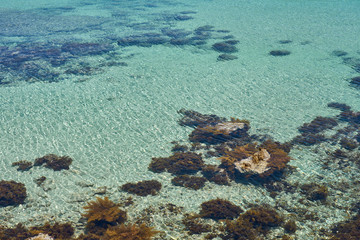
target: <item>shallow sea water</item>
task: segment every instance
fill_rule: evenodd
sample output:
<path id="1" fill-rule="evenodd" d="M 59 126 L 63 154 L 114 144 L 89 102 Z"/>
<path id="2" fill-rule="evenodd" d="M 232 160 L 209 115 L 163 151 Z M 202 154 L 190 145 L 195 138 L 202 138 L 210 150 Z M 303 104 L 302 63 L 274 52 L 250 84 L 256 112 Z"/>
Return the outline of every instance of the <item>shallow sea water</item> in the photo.
<path id="1" fill-rule="evenodd" d="M 282 193 L 273 199 L 264 187 L 253 184 L 233 183 L 226 187 L 207 182 L 204 188 L 196 191 L 172 185 L 170 173 L 155 174 L 147 169 L 152 157 L 165 157 L 171 155 L 172 140 L 190 144 L 187 139 L 192 129 L 178 125 L 181 115 L 176 112 L 182 108 L 229 118 L 234 117 L 251 121 L 251 134 L 267 134 L 280 143 L 289 141 L 299 134 L 297 128 L 318 116 L 333 117 L 340 112 L 326 106 L 331 102 L 345 103 L 355 111 L 360 111 L 359 89 L 349 85 L 349 79 L 360 74 L 353 65 L 345 63 L 342 58 L 332 54 L 336 50 L 346 51 L 351 59 L 360 59 L 360 32 L 360 1 L 340 1 L 270 0 L 250 1 L 240 0 L 212 1 L 207 0 L 149 1 L 45 1 L 0 1 L 0 45 L 11 50 L 0 50 L 0 166 L 1 180 L 12 180 L 26 184 L 28 196 L 24 204 L 14 207 L 0 207 L 0 225 L 13 226 L 19 222 L 28 225 L 38 225 L 48 221 L 72 222 L 78 227 L 77 234 L 83 230 L 82 207 L 96 196 L 103 186 L 107 188 L 105 195 L 115 202 L 130 196 L 118 188 L 125 183 L 153 179 L 160 181 L 164 185 L 158 196 L 134 197 L 135 204 L 128 210 L 131 221 L 147 207 L 170 203 L 183 207 L 183 212 L 198 212 L 202 202 L 219 197 L 229 200 L 245 209 L 251 204 L 270 204 L 285 216 L 297 214 L 296 207 L 317 213 L 318 220 L 297 220 L 298 230 L 292 236 L 296 239 L 326 239 L 317 229 L 329 230 L 335 224 L 356 214 L 345 209 L 360 200 L 353 190 L 343 192 L 334 186 L 339 181 L 350 182 L 359 177 L 358 168 L 351 165 L 347 173 L 340 169 L 324 169 L 322 160 L 326 158 L 326 152 L 339 147 L 324 143 L 313 147 L 295 146 L 290 153 L 292 159 L 289 164 L 298 169 L 285 177 L 286 181 L 293 184 L 320 182 L 329 186 L 328 204 L 313 202 L 303 204 L 298 200 L 304 197 L 297 193 Z M 117 41 L 125 36 L 165 32 L 176 29 L 195 35 L 195 29 L 206 25 L 214 26 L 203 44 L 174 45 L 167 42 L 146 47 L 138 46 L 118 46 Z M 31 160 L 48 154 L 69 155 L 74 160 L 69 170 L 58 171 L 37 167 L 23 173 L 11 166 L 12 161 Z M 187 235 L 181 224 L 181 216 L 153 215 L 152 225 L 165 232 L 164 239 L 203 239 L 203 235 Z M 40 41 L 48 49 L 63 50 L 64 64 L 50 64 L 49 52 L 40 56 L 33 53 L 27 60 L 19 60 L 19 67 L 2 63 L 24 49 L 24 43 L 31 47 Z M 228 36 L 239 41 L 235 55 L 237 59 L 229 61 L 217 61 L 219 53 L 210 46 Z M 100 54 L 75 53 L 60 47 L 68 43 L 104 43 L 108 49 Z M 290 50 L 291 55 L 278 57 L 269 55 L 269 51 L 278 49 Z M 44 175 L 47 179 L 45 190 L 37 186 L 33 180 Z M 267 239 L 275 239 L 284 233 L 279 227 L 268 234 Z M 211 163 L 219 160 L 208 157 L 204 162 Z M 286 44 L 280 44 L 280 40 L 292 40 Z M 182 19 L 178 16 L 189 16 L 193 18 Z"/>

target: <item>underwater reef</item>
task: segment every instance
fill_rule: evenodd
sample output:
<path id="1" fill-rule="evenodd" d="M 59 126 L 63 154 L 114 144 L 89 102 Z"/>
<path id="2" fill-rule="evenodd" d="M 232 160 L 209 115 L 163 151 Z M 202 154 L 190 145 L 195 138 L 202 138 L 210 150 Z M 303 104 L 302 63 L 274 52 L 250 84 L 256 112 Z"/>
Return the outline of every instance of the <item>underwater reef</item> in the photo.
<path id="1" fill-rule="evenodd" d="M 317 210 L 322 207 L 337 211 L 344 211 L 348 216 L 345 220 L 329 225 L 325 228 L 311 230 L 314 238 L 323 236 L 327 239 L 358 239 L 359 203 L 355 199 L 344 206 L 344 200 L 333 195 L 338 194 L 357 196 L 360 181 L 342 181 L 334 182 L 323 180 L 326 176 L 312 176 L 305 179 L 295 181 L 291 178 L 293 174 L 299 175 L 299 171 L 288 163 L 293 160 L 291 153 L 305 147 L 311 149 L 322 158 L 313 160 L 321 165 L 323 171 L 351 174 L 355 178 L 360 166 L 360 131 L 360 114 L 344 103 L 332 102 L 327 106 L 340 112 L 337 116 L 318 116 L 298 128 L 299 135 L 288 142 L 282 143 L 276 141 L 269 136 L 252 134 L 249 121 L 232 118 L 228 119 L 211 114 L 204 114 L 191 110 L 179 110 L 179 125 L 190 128 L 188 138 L 180 141 L 173 141 L 170 157 L 152 157 L 147 169 L 155 174 L 168 174 L 162 181 L 147 180 L 119 185 L 115 191 L 125 195 L 120 201 L 112 201 L 110 192 L 97 190 L 92 194 L 101 194 L 106 196 L 88 201 L 78 223 L 70 222 L 49 222 L 42 225 L 32 226 L 19 224 L 15 226 L 0 226 L 0 239 L 62 239 L 75 240 L 170 239 L 167 233 L 162 228 L 176 232 L 185 239 L 222 239 L 226 240 L 239 239 L 297 239 L 303 230 L 303 226 L 309 227 L 320 223 L 326 214 Z M 206 191 L 216 184 L 225 189 L 231 186 L 252 187 L 262 191 L 269 203 L 246 199 L 237 199 L 235 203 L 223 196 L 216 196 L 199 203 L 197 212 L 186 212 L 182 207 L 169 203 L 165 204 L 155 203 L 135 213 L 131 212 L 137 204 L 148 198 L 156 198 L 162 188 L 164 181 L 183 188 L 187 191 Z M 26 190 L 24 184 L 2 180 L 0 184 L 0 199 L 1 207 L 17 207 L 21 204 L 26 204 Z M 48 154 L 35 160 L 34 166 L 44 166 L 58 171 L 69 168 L 72 161 L 71 157 Z M 33 182 L 46 192 L 52 190 L 48 185 L 48 177 L 38 175 Z M 31 162 L 23 160 L 11 164 L 21 171 L 26 171 L 32 166 Z M 300 137 L 318 136 L 322 135 L 322 140 L 311 144 L 299 141 Z M 159 222 L 163 224 L 160 230 L 156 224 Z"/>

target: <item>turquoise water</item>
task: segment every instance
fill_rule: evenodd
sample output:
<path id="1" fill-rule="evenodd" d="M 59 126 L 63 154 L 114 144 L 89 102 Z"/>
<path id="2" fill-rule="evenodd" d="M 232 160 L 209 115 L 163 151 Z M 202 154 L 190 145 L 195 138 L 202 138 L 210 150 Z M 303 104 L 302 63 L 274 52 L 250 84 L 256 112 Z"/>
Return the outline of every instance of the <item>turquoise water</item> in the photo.
<path id="1" fill-rule="evenodd" d="M 69 221 L 83 229 L 79 223 L 85 202 L 95 199 L 98 188 L 106 186 L 106 195 L 115 202 L 130 195 L 119 190 L 119 186 L 129 182 L 157 179 L 164 185 L 158 196 L 134 197 L 136 204 L 128 211 L 132 219 L 146 207 L 169 203 L 184 207 L 184 212 L 198 212 L 202 202 L 218 197 L 225 198 L 246 209 L 251 203 L 270 204 L 286 216 L 293 215 L 295 206 L 318 214 L 320 220 L 314 221 L 297 219 L 298 230 L 294 236 L 298 239 L 321 239 L 317 228 L 330 229 L 333 225 L 356 214 L 348 210 L 359 199 L 352 181 L 359 175 L 357 167 L 351 165 L 349 170 L 331 168 L 324 170 L 322 162 L 327 156 L 326 152 L 338 148 L 330 143 L 322 143 L 313 147 L 295 146 L 290 153 L 292 159 L 290 164 L 298 169 L 285 178 L 290 184 L 316 182 L 327 183 L 329 190 L 328 204 L 314 203 L 302 204 L 300 192 L 282 193 L 273 199 L 265 188 L 251 184 L 234 183 L 226 187 L 207 182 L 205 188 L 196 191 L 174 186 L 170 182 L 172 176 L 168 173 L 155 174 L 147 169 L 152 157 L 171 155 L 172 140 L 186 143 L 192 128 L 180 126 L 177 122 L 182 116 L 176 112 L 182 108 L 195 110 L 201 113 L 250 120 L 252 134 L 266 134 L 281 142 L 289 141 L 299 134 L 297 128 L 319 116 L 334 117 L 340 112 L 326 106 L 331 102 L 345 103 L 355 111 L 360 111 L 359 88 L 349 85 L 349 79 L 360 75 L 355 66 L 334 55 L 333 51 L 345 51 L 352 60 L 360 62 L 360 40 L 359 1 L 295 1 L 275 0 L 247 1 L 241 0 L 213 1 L 95 1 L 28 1 L 0 1 L 0 83 L 0 171 L 2 179 L 19 181 L 26 185 L 28 196 L 24 204 L 14 207 L 0 207 L 0 224 L 12 226 L 20 222 L 29 225 L 41 224 L 47 221 Z M 49 169 L 35 167 L 26 172 L 20 172 L 11 166 L 12 162 L 23 160 L 31 161 L 49 153 L 71 156 L 74 160 L 69 170 L 56 172 Z M 166 233 L 165 239 L 204 239 L 199 235 L 188 236 L 177 219 L 154 214 L 152 225 Z M 169 29 L 181 35 L 195 36 L 195 29 L 208 25 L 212 26 L 203 42 L 175 45 L 170 42 Z M 230 61 L 218 61 L 219 52 L 213 50 L 211 46 L 229 36 L 238 41 L 237 52 L 231 54 L 238 58 Z M 148 32 L 166 38 L 165 42 L 145 47 L 134 44 L 130 46 L 117 45 L 119 40 L 132 35 L 149 36 Z M 66 43 L 97 43 L 91 47 L 65 49 Z M 289 50 L 291 55 L 278 57 L 269 55 L 270 50 Z M 47 176 L 46 188 L 39 188 L 33 181 L 40 176 Z M 338 181 L 350 182 L 351 187 L 346 191 L 335 186 Z M 274 229 L 267 239 L 283 235 L 280 229 Z M 206 162 L 217 162 L 215 158 L 207 158 Z M 280 44 L 280 40 L 292 40 L 286 44 Z M 169 226 L 172 221 L 176 227 Z"/>

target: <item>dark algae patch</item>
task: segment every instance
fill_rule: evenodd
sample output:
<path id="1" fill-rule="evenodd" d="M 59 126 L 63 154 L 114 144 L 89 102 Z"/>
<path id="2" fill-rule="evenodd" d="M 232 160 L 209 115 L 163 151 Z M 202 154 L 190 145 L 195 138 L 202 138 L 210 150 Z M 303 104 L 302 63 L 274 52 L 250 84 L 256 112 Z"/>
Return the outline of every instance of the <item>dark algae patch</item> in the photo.
<path id="1" fill-rule="evenodd" d="M 210 218 L 215 220 L 226 219 L 233 219 L 237 217 L 243 210 L 239 207 L 227 200 L 226 200 L 218 198 L 216 199 L 205 202 L 201 204 L 201 209 L 199 215 L 203 218 Z"/>
<path id="2" fill-rule="evenodd" d="M 157 195 L 160 190 L 161 190 L 162 186 L 162 185 L 159 181 L 155 180 L 144 180 L 146 181 L 142 181 L 135 183 L 127 183 L 121 186 L 121 190 L 125 191 L 129 193 L 135 194 L 141 196 L 153 195 Z"/>
<path id="3" fill-rule="evenodd" d="M 185 175 L 181 175 L 173 178 L 171 181 L 175 186 L 180 186 L 195 190 L 197 190 L 202 188 L 205 186 L 206 178 L 202 177 L 193 176 Z"/>
<path id="4" fill-rule="evenodd" d="M 16 206 L 20 204 L 23 204 L 27 196 L 25 185 L 23 183 L 19 183 L 14 181 L 7 181 L 4 180 L 0 181 L 0 207 L 4 207 L 12 205 Z"/>
<path id="5" fill-rule="evenodd" d="M 61 157 L 54 154 L 49 154 L 42 157 L 35 159 L 34 166 L 40 166 L 45 165 L 46 168 L 49 168 L 54 170 L 55 171 L 68 170 L 73 160 L 69 157 L 67 156 L 61 156 Z"/>
<path id="6" fill-rule="evenodd" d="M 268 53 L 272 56 L 285 56 L 290 55 L 291 52 L 287 50 L 273 50 Z"/>

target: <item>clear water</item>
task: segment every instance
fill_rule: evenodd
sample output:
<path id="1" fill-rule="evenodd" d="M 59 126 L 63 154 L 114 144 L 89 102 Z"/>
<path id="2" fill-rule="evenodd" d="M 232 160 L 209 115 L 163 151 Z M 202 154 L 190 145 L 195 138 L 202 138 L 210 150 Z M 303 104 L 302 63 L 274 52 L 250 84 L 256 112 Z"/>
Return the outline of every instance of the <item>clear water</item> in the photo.
<path id="1" fill-rule="evenodd" d="M 351 106 L 354 111 L 360 111 L 359 90 L 349 85 L 349 79 L 360 74 L 356 70 L 331 53 L 335 50 L 346 51 L 349 57 L 360 59 L 360 32 L 360 1 L 299 1 L 271 0 L 250 1 L 240 0 L 212 1 L 207 0 L 191 1 L 87 1 L 83 0 L 31 1 L 0 1 L 0 45 L 14 50 L 25 43 L 31 46 L 41 43 L 56 49 L 66 43 L 101 43 L 112 49 L 101 54 L 74 54 L 61 65 L 51 65 L 46 57 L 25 61 L 33 63 L 45 73 L 32 76 L 29 68 L 11 68 L 1 64 L 9 55 L 1 55 L 0 66 L 0 179 L 20 181 L 26 185 L 28 197 L 24 205 L 0 208 L 0 223 L 11 226 L 17 223 L 38 224 L 51 220 L 78 222 L 86 202 L 94 199 L 97 187 L 107 187 L 107 196 L 116 201 L 128 195 L 117 188 L 125 183 L 157 178 L 164 186 L 158 196 L 134 197 L 136 203 L 132 210 L 133 217 L 147 206 L 169 202 L 184 207 L 185 212 L 198 212 L 200 203 L 218 197 L 228 199 L 244 208 L 253 203 L 268 203 L 279 208 L 285 216 L 292 214 L 291 207 L 307 208 L 318 213 L 320 220 L 298 222 L 299 229 L 294 236 L 298 239 L 313 239 L 320 236 L 316 228 L 329 229 L 334 224 L 348 218 L 348 212 L 335 206 L 343 204 L 349 206 L 358 200 L 352 192 L 340 193 L 330 184 L 341 180 L 346 182 L 359 175 L 357 169 L 345 174 L 339 169 L 324 170 L 320 161 L 325 155 L 325 151 L 336 147 L 325 144 L 317 147 L 317 153 L 310 147 L 295 147 L 290 154 L 293 159 L 289 164 L 298 167 L 297 171 L 288 177 L 287 181 L 300 184 L 319 181 L 329 184 L 330 196 L 328 205 L 314 203 L 310 206 L 300 205 L 300 194 L 284 194 L 274 200 L 263 187 L 233 183 L 228 188 L 207 182 L 205 189 L 195 191 L 173 186 L 170 181 L 172 177 L 169 173 L 155 174 L 147 169 L 152 157 L 171 155 L 171 140 L 186 142 L 191 129 L 178 125 L 177 120 L 181 117 L 177 112 L 180 108 L 191 109 L 203 113 L 251 120 L 251 133 L 271 135 L 276 141 L 285 142 L 298 135 L 298 127 L 318 116 L 335 116 L 340 112 L 327 107 L 328 102 L 340 102 Z M 205 25 L 212 25 L 211 37 L 202 45 L 173 45 L 167 42 L 149 47 L 131 46 L 118 46 L 117 41 L 125 36 L 149 33 L 163 33 L 169 29 L 180 29 L 194 33 L 195 29 Z M 18 172 L 10 163 L 21 160 L 32 160 L 49 153 L 71 156 L 74 160 L 70 170 L 57 172 L 48 169 L 36 167 L 27 172 Z M 228 35 L 239 41 L 235 55 L 239 58 L 231 61 L 216 61 L 219 54 L 210 47 Z M 167 239 L 186 239 L 186 234 L 181 227 L 173 229 L 163 224 L 163 217 L 154 217 L 154 226 L 166 232 Z M 46 191 L 36 185 L 33 180 L 41 176 L 47 176 L 50 190 Z M 283 49 L 291 51 L 291 55 L 280 57 L 269 56 L 269 51 Z M 83 74 L 65 73 L 69 70 L 83 69 Z M 179 20 L 175 16 L 192 16 L 190 20 Z M 287 44 L 280 44 L 279 40 L 292 40 Z M 187 239 L 201 239 L 201 236 L 192 236 Z M 56 77 L 51 78 L 51 73 L 57 73 Z M 85 183 L 93 186 L 82 187 Z M 193 11 L 186 14 L 181 11 Z"/>

